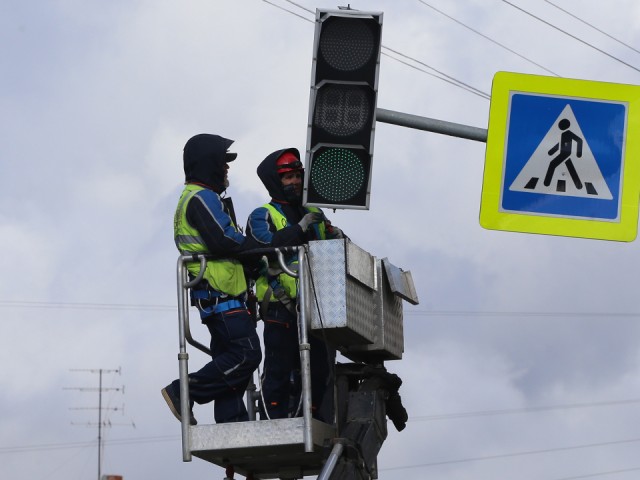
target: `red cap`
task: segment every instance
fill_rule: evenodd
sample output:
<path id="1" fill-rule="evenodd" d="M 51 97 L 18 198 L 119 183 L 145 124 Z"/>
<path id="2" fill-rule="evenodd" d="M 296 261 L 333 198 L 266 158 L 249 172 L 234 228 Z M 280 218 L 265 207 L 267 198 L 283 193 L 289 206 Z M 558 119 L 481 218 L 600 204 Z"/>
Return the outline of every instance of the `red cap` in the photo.
<path id="1" fill-rule="evenodd" d="M 302 170 L 303 167 L 302 163 L 296 155 L 291 152 L 285 152 L 277 159 L 276 163 L 277 173 L 282 174 L 293 171 Z"/>

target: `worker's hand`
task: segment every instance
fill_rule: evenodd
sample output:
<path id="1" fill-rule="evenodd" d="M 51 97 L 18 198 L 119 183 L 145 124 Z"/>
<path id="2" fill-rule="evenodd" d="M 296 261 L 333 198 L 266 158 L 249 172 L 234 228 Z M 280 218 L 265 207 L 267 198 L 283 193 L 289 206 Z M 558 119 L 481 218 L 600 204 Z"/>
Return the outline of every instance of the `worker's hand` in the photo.
<path id="1" fill-rule="evenodd" d="M 335 226 L 330 226 L 327 230 L 327 239 L 341 239 L 345 238 L 343 231 L 339 228 Z"/>
<path id="2" fill-rule="evenodd" d="M 345 238 L 345 236 L 341 229 L 331 224 L 330 220 L 326 219 L 325 221 L 326 233 L 326 238 L 329 239 L 341 239 Z"/>
<path id="3" fill-rule="evenodd" d="M 298 224 L 302 229 L 303 232 L 306 232 L 311 225 L 323 221 L 324 217 L 323 213 L 317 212 L 310 212 L 305 215 Z"/>

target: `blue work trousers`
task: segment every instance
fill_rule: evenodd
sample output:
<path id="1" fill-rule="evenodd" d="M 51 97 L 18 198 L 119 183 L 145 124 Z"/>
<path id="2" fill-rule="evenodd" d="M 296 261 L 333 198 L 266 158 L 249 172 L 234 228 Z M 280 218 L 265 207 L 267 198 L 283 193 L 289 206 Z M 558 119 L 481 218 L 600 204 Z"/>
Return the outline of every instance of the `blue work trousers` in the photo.
<path id="1" fill-rule="evenodd" d="M 261 411 L 266 407 L 269 419 L 284 418 L 295 414 L 300 399 L 300 358 L 297 317 L 278 302 L 271 302 L 264 318 L 264 335 L 265 357 L 262 385 L 262 393 L 265 405 L 262 406 Z M 309 335 L 311 372 L 312 403 L 313 417 L 328 423 L 333 423 L 333 366 L 335 362 L 335 351 L 319 339 Z"/>
<path id="2" fill-rule="evenodd" d="M 191 401 L 202 404 L 214 401 L 214 416 L 216 423 L 243 421 L 249 420 L 243 397 L 253 373 L 260 364 L 262 357 L 259 338 L 256 332 L 255 324 L 244 307 L 211 315 L 203 319 L 211 335 L 210 348 L 212 352 L 212 360 L 196 372 L 189 374 L 189 392 Z M 179 389 L 179 384 L 175 384 L 174 388 Z"/>

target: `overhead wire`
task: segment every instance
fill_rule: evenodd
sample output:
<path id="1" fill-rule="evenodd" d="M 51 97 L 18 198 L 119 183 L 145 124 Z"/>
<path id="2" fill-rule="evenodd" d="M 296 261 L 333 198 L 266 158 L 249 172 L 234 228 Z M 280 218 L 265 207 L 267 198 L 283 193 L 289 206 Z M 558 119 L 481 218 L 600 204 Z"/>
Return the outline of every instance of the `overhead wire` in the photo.
<path id="1" fill-rule="evenodd" d="M 284 0 L 287 2 L 297 7 L 310 13 L 315 15 L 315 11 L 305 7 L 305 6 L 298 4 L 300 3 L 295 2 L 292 0 Z"/>
<path id="2" fill-rule="evenodd" d="M 384 52 L 381 53 L 389 58 L 435 78 L 439 79 L 471 93 L 486 99 L 490 99 L 490 95 L 455 78 L 413 57 L 401 53 L 382 44 L 381 48 L 391 52 L 432 70 L 438 73 L 438 75 L 415 66 L 409 63 Z M 312 23 L 316 23 L 315 22 L 268 0 L 263 0 L 264 2 Z M 283 0 L 301 9 L 310 13 L 314 12 L 299 4 L 291 0 Z"/>
<path id="3" fill-rule="evenodd" d="M 640 73 L 640 69 L 603 50 L 582 39 L 539 17 L 530 12 L 525 9 L 514 4 L 508 0 L 500 0 L 503 2 L 539 21 L 570 37 L 587 46 L 626 66 Z"/>
<path id="4" fill-rule="evenodd" d="M 519 53 L 499 42 L 475 29 L 446 13 L 442 11 L 423 0 L 418 0 L 419 2 L 458 24 L 500 47 L 541 69 L 555 76 L 560 76 L 554 72 L 540 64 L 537 63 L 525 56 Z"/>
<path id="5" fill-rule="evenodd" d="M 490 100 L 490 95 L 457 79 L 418 60 L 383 45 L 382 48 L 390 51 L 397 55 L 401 56 L 433 70 L 442 76 L 442 77 L 421 69 L 394 57 L 388 54 L 386 56 L 397 61 L 434 77 L 442 80 L 455 86 L 457 86 L 474 94 L 483 98 Z M 385 55 L 384 51 L 382 55 Z"/>
<path id="6" fill-rule="evenodd" d="M 314 23 L 314 21 L 307 18 L 281 6 L 268 0 L 264 0 L 262 1 L 284 11 L 296 16 L 302 19 L 311 23 Z M 290 2 L 288 3 L 293 3 L 292 1 L 287 0 L 285 0 Z M 294 4 L 295 5 L 301 7 L 299 8 L 303 8 L 298 5 L 294 3 Z"/>
<path id="7" fill-rule="evenodd" d="M 560 311 L 499 311 L 423 310 L 407 309 L 403 314 L 407 316 L 452 317 L 509 317 L 513 318 L 522 317 L 550 317 L 603 318 L 607 319 L 616 318 L 627 318 L 634 319 L 640 317 L 640 312 L 582 312 Z M 147 304 L 68 302 L 20 301 L 0 300 L 0 308 L 25 308 L 48 309 L 93 310 L 110 310 L 164 312 L 177 311 L 177 305 Z"/>
<path id="8" fill-rule="evenodd" d="M 379 471 L 385 471 L 420 468 L 472 462 L 498 459 L 541 454 L 592 448 L 606 446 L 621 445 L 640 442 L 640 438 L 633 438 L 624 440 L 577 445 L 572 446 L 551 448 L 508 453 L 475 457 L 438 461 L 431 462 L 413 465 L 380 468 Z"/>
<path id="9" fill-rule="evenodd" d="M 615 470 L 582 475 L 567 477 L 560 478 L 554 480 L 577 480 L 589 478 L 594 478 L 600 476 L 610 475 L 622 473 L 627 473 L 640 470 L 640 467 L 634 467 L 630 468 L 620 469 Z"/>
<path id="10" fill-rule="evenodd" d="M 432 421 L 474 417 L 490 416 L 510 414 L 535 413 L 547 411 L 590 408 L 598 407 L 628 405 L 640 403 L 640 399 L 631 399 L 627 400 L 582 403 L 532 407 L 516 409 L 503 409 L 495 410 L 475 411 L 458 413 L 434 415 L 422 416 L 412 416 L 409 421 Z"/>
<path id="11" fill-rule="evenodd" d="M 0 308 L 26 308 L 49 309 L 74 309 L 83 310 L 87 309 L 92 310 L 131 310 L 164 311 L 170 310 L 175 311 L 178 307 L 175 305 L 161 305 L 129 304 L 107 303 L 70 302 L 54 302 L 32 301 L 16 301 L 0 300 Z"/>
<path id="12" fill-rule="evenodd" d="M 19 453 L 27 453 L 37 451 L 57 450 L 64 449 L 79 448 L 94 447 L 97 442 L 97 438 L 96 440 L 81 442 L 56 443 L 0 447 L 0 455 L 4 454 Z M 125 445 L 143 443 L 152 443 L 170 441 L 175 441 L 181 439 L 180 435 L 163 435 L 165 436 L 136 437 L 125 439 L 105 440 L 105 444 L 112 445 Z"/>
<path id="13" fill-rule="evenodd" d="M 640 54 L 640 50 L 639 50 L 615 37 L 603 30 L 588 22 L 571 12 L 548 0 L 542 0 L 544 1 L 552 6 L 591 28 L 622 45 Z"/>
<path id="14" fill-rule="evenodd" d="M 604 318 L 608 319 L 615 318 L 635 318 L 640 317 L 640 312 L 581 312 L 559 311 L 468 311 L 438 310 L 429 311 L 425 310 L 417 310 L 409 309 L 403 313 L 410 316 L 425 316 L 472 317 L 553 317 Z"/>

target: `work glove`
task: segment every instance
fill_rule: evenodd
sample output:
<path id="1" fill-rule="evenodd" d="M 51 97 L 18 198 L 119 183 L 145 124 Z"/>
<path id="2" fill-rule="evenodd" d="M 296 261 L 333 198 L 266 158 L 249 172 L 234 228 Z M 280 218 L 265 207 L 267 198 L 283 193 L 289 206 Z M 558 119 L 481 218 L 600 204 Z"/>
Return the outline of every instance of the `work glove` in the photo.
<path id="1" fill-rule="evenodd" d="M 323 213 L 315 212 L 311 212 L 304 215 L 304 216 L 298 224 L 302 229 L 303 232 L 306 232 L 311 225 L 323 221 L 324 217 Z"/>
<path id="2" fill-rule="evenodd" d="M 329 220 L 325 220 L 326 230 L 326 235 L 327 239 L 341 239 L 345 238 L 345 236 L 341 229 L 335 226 L 333 226 Z"/>

